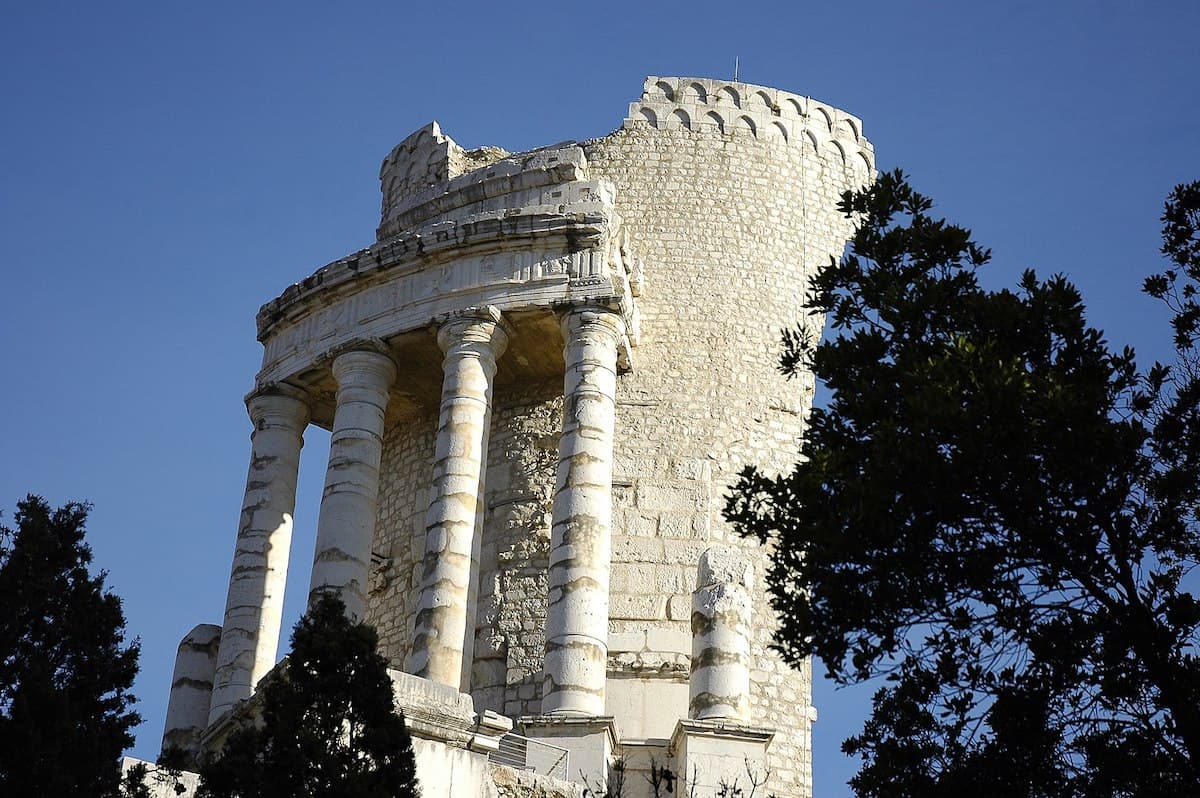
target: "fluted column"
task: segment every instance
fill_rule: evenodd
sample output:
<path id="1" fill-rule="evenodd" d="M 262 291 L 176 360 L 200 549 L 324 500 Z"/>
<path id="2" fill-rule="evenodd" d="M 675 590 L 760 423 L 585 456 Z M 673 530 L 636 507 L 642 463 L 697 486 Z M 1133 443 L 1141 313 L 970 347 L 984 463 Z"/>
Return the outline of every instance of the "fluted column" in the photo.
<path id="1" fill-rule="evenodd" d="M 689 717 L 699 720 L 728 720 L 746 722 L 749 718 L 749 706 L 752 617 L 752 568 L 740 551 L 729 547 L 714 547 L 705 551 L 700 558 L 691 619 L 693 646 L 690 680 Z"/>
<path id="2" fill-rule="evenodd" d="M 562 320 L 565 365 L 563 422 L 554 502 L 549 564 L 545 659 L 542 714 L 603 715 L 606 672 L 612 503 L 611 494 L 617 351 L 626 329 L 621 315 L 605 308 L 584 307 L 567 311 Z"/>
<path id="3" fill-rule="evenodd" d="M 396 368 L 390 357 L 373 350 L 360 349 L 341 353 L 333 362 L 332 370 L 337 383 L 337 403 L 331 437 L 329 460 L 318 520 L 317 537 L 309 593 L 310 606 L 322 593 L 333 592 L 340 596 L 351 619 L 362 620 L 365 612 L 372 542 L 376 519 L 384 420 L 390 388 L 396 377 Z"/>
<path id="4" fill-rule="evenodd" d="M 309 419 L 309 408 L 301 393 L 283 386 L 248 396 L 246 404 L 253 425 L 251 455 L 216 664 L 209 718 L 211 723 L 226 713 L 239 701 L 249 698 L 257 681 L 275 665 L 284 600 L 302 436 Z"/>
<path id="5" fill-rule="evenodd" d="M 430 503 L 427 515 L 425 549 L 422 563 L 421 590 L 408 669 L 412 673 L 466 692 L 468 688 L 474 635 L 472 602 L 477 575 L 483 516 L 483 488 L 491 414 L 492 385 L 498 359 L 509 341 L 496 308 L 471 309 L 454 315 L 439 327 L 438 342 L 444 353 L 444 374 Z"/>

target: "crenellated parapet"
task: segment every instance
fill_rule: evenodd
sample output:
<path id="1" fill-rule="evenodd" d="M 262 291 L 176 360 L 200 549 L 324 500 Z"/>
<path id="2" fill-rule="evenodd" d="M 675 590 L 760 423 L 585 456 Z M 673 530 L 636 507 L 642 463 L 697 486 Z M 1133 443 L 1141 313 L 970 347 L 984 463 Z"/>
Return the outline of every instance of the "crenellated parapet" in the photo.
<path id="1" fill-rule="evenodd" d="M 699 78 L 650 76 L 645 80 L 642 97 L 631 105 L 625 126 L 644 124 L 661 129 L 680 128 L 696 131 L 708 131 L 727 136 L 749 137 L 782 146 L 803 147 L 820 156 L 835 158 L 854 170 L 869 174 L 874 170 L 874 147 L 863 137 L 861 119 L 807 97 L 764 86 Z"/>

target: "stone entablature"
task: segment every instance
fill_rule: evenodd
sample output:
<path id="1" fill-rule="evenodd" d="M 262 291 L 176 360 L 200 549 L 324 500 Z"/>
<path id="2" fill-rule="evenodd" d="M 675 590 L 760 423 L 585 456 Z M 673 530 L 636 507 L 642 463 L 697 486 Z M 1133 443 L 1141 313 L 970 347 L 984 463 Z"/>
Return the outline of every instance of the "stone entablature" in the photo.
<path id="1" fill-rule="evenodd" d="M 257 316 L 258 336 L 265 349 L 259 385 L 288 380 L 352 341 L 387 338 L 429 325 L 436 317 L 469 306 L 493 306 L 503 312 L 549 309 L 565 303 L 597 303 L 612 306 L 623 315 L 633 338 L 639 329 L 635 297 L 640 290 L 641 270 L 615 209 L 612 184 L 590 178 L 582 148 L 571 144 L 507 158 L 433 187 L 388 209 L 380 231 L 389 233 L 376 244 L 327 265 L 262 307 Z M 622 362 L 629 361 L 629 340 L 622 342 Z M 428 127 L 413 135 L 429 136 Z"/>

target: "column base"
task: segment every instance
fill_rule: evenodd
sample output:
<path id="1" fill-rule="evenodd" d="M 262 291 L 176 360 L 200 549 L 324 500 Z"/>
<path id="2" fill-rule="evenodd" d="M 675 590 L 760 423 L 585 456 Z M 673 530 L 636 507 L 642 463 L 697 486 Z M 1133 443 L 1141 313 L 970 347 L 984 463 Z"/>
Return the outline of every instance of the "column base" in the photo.
<path id="1" fill-rule="evenodd" d="M 614 716 L 540 715 L 520 717 L 516 722 L 521 734 L 531 739 L 564 748 L 569 752 L 568 780 L 593 788 L 607 786 L 618 738 L 616 724 Z"/>
<path id="2" fill-rule="evenodd" d="M 766 753 L 775 733 L 773 729 L 720 720 L 679 720 L 669 745 L 679 783 L 674 791 L 679 795 L 708 795 L 717 793 L 723 783 L 739 787 L 745 794 L 749 794 L 754 783 L 762 783 L 768 774 Z"/>

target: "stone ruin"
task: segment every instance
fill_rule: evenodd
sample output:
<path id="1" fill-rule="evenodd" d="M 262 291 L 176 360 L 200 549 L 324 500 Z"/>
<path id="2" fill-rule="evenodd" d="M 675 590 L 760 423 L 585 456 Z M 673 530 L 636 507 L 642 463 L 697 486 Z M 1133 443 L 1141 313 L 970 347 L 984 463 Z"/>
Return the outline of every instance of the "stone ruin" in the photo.
<path id="1" fill-rule="evenodd" d="M 787 380 L 777 370 L 782 327 L 821 324 L 805 312 L 809 277 L 844 247 L 852 228 L 835 208 L 841 193 L 871 180 L 874 155 L 857 118 L 818 102 L 771 88 L 703 79 L 650 77 L 621 127 L 605 137 L 510 154 L 494 146 L 465 151 L 433 123 L 411 134 L 384 159 L 380 173 L 383 202 L 376 243 L 319 269 L 263 306 L 256 321 L 264 359 L 246 403 L 253 427 L 250 463 L 223 624 L 196 626 L 180 644 L 163 741 L 195 758 L 218 747 L 240 715 L 252 710 L 255 685 L 276 663 L 302 437 L 309 423 L 332 431 L 325 484 L 318 517 L 309 596 L 335 591 L 353 616 L 375 625 L 414 738 L 425 796 L 578 796 L 624 771 L 626 797 L 648 796 L 651 764 L 671 770 L 674 795 L 710 796 L 724 780 L 794 798 L 812 793 L 810 669 L 789 669 L 769 649 L 774 623 L 760 576 L 769 551 L 736 537 L 722 520 L 723 496 L 746 464 L 781 472 L 792 465 L 815 388 L 811 376 Z"/>

